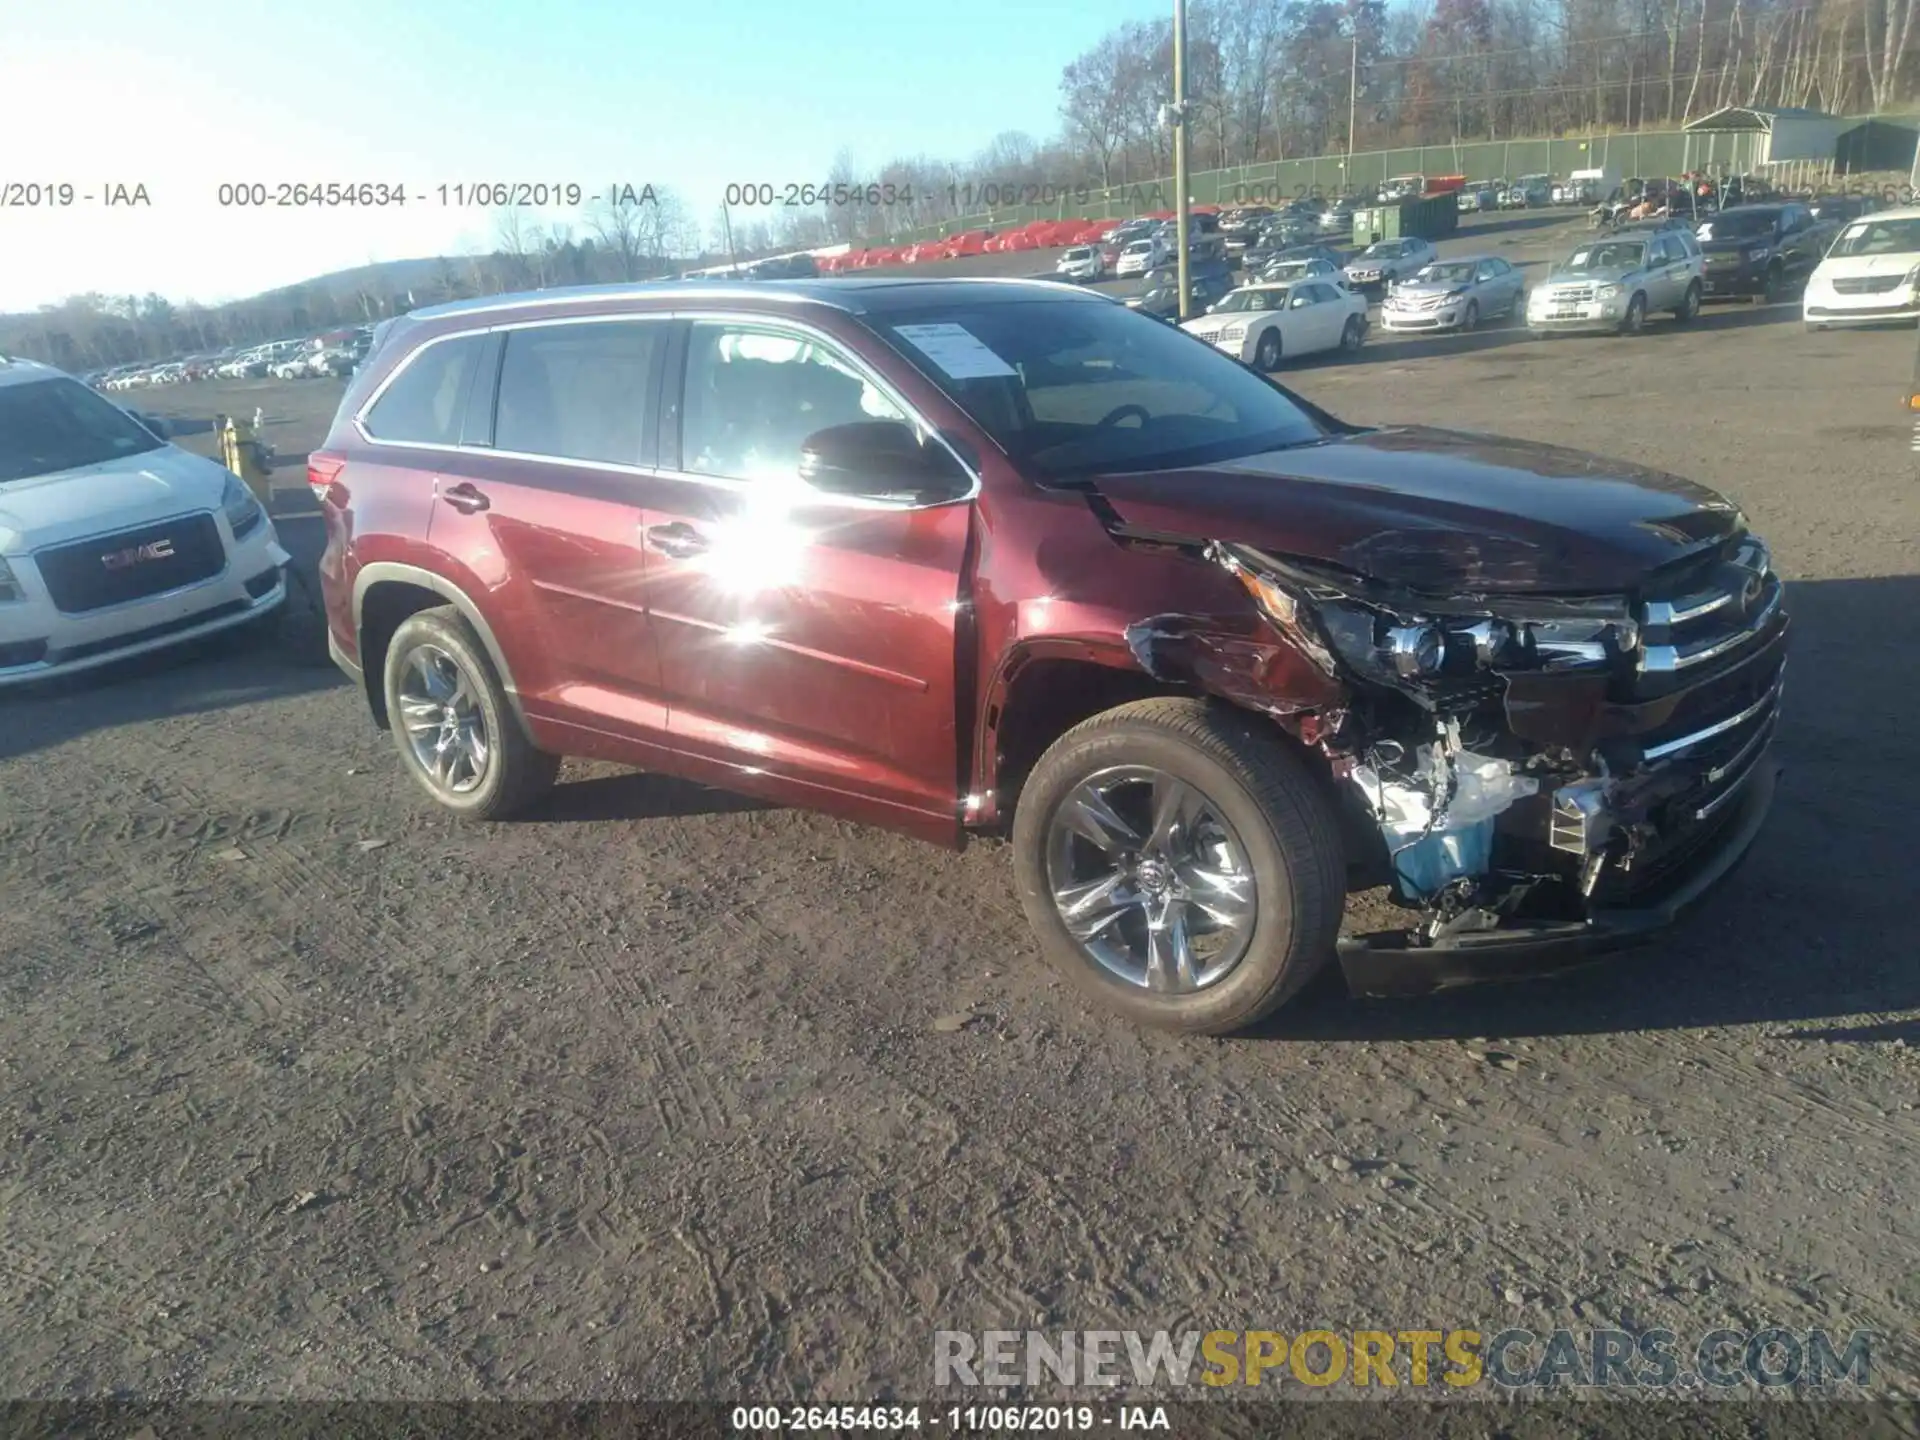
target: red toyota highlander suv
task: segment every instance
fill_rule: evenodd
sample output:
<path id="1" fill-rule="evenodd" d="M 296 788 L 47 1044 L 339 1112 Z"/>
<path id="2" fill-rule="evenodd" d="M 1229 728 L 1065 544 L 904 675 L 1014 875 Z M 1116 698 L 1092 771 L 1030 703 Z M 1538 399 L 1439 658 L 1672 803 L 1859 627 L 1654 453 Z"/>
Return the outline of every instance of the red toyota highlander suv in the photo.
<path id="1" fill-rule="evenodd" d="M 1042 282 L 843 280 L 579 289 L 456 303 L 387 323 L 309 470 L 329 532 L 322 569 L 332 651 L 395 737 L 402 764 L 441 805 L 476 820 L 509 817 L 540 799 L 565 755 L 601 757 L 895 828 L 957 849 L 975 832 L 1010 831 L 1015 884 L 1046 954 L 1091 992 L 1139 1020 L 1207 1033 L 1237 1029 L 1282 1003 L 1334 954 L 1357 993 L 1402 993 L 1581 959 L 1667 924 L 1731 870 L 1759 831 L 1776 783 L 1769 747 L 1781 690 L 1787 620 L 1767 550 L 1728 501 L 1671 475 L 1487 435 L 1346 424 L 1203 343 L 1103 298 Z M 1390 883 L 1406 920 L 1381 934 L 1339 936 L 1345 893 Z"/>

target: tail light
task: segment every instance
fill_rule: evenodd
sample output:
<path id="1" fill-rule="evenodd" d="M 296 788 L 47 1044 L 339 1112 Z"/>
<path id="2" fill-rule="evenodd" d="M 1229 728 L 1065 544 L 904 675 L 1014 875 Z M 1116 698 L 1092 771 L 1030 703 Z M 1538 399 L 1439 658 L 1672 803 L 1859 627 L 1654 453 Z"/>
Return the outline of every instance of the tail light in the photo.
<path id="1" fill-rule="evenodd" d="M 307 478 L 309 486 L 317 501 L 324 503 L 334 481 L 345 465 L 344 458 L 322 452 L 316 452 L 309 455 L 307 465 Z"/>

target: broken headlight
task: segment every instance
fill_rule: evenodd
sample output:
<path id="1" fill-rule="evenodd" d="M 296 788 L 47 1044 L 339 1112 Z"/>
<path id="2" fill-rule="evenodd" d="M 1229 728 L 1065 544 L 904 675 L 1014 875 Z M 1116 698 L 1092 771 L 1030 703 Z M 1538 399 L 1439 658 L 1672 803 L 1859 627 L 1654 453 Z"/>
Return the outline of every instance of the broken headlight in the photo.
<path id="1" fill-rule="evenodd" d="M 1469 676 L 1482 671 L 1603 669 L 1638 646 L 1638 632 L 1625 598 L 1497 596 L 1430 597 L 1404 593 L 1379 582 L 1296 561 L 1282 561 L 1242 546 L 1218 546 L 1215 557 L 1239 578 L 1264 615 L 1289 635 L 1317 634 L 1348 668 L 1377 683 L 1398 686 L 1406 682 Z"/>

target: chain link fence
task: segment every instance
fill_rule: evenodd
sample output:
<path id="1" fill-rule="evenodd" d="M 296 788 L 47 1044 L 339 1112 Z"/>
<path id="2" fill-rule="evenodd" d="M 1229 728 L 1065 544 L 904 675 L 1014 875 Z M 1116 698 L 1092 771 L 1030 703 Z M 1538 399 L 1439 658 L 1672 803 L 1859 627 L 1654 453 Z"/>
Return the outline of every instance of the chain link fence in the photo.
<path id="1" fill-rule="evenodd" d="M 1529 138 L 1434 145 L 1287 160 L 1195 173 L 1188 178 L 1191 202 L 1200 205 L 1275 204 L 1374 188 L 1399 175 L 1465 175 L 1470 183 L 1542 173 L 1562 177 L 1577 169 L 1604 169 L 1617 178 L 1673 176 L 1701 169 L 1743 174 L 1758 168 L 1766 137 L 1743 133 L 1693 134 L 1670 130 L 1553 138 Z M 955 219 L 895 234 L 889 243 L 905 243 L 979 229 L 1005 230 L 1039 219 L 1118 219 L 1175 208 L 1175 190 L 1171 178 L 1112 185 L 996 185 L 991 182 L 964 187 L 967 195 L 992 207 Z"/>

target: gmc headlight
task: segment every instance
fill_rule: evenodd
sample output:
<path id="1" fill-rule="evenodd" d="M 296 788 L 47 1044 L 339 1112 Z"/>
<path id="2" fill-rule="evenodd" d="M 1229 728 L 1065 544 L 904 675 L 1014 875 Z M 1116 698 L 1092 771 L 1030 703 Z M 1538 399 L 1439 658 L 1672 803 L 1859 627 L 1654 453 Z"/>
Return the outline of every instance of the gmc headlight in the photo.
<path id="1" fill-rule="evenodd" d="M 0 557 L 0 604 L 18 601 L 24 596 L 16 577 L 5 559 Z"/>
<path id="2" fill-rule="evenodd" d="M 1750 262 L 1756 263 L 1766 260 L 1771 254 L 1770 247 L 1761 246 L 1748 249 L 1745 253 L 1745 258 Z"/>
<path id="3" fill-rule="evenodd" d="M 256 530 L 266 518 L 266 513 L 252 493 L 240 479 L 229 472 L 224 482 L 220 509 L 227 520 L 234 539 L 238 541 Z"/>

